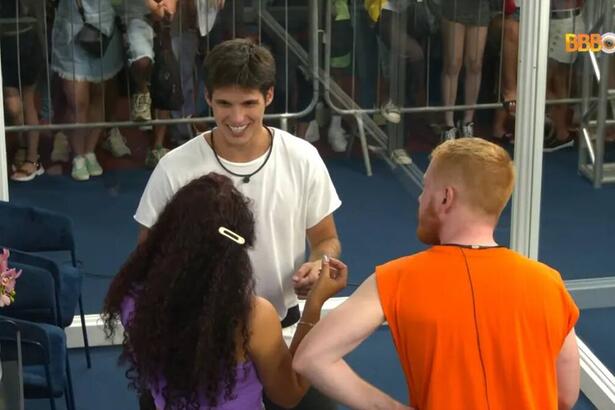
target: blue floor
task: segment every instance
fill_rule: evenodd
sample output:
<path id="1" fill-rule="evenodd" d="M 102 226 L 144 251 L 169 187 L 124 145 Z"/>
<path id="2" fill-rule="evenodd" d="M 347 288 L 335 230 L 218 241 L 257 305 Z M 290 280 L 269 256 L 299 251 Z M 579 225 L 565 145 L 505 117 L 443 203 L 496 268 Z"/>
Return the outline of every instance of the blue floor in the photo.
<path id="1" fill-rule="evenodd" d="M 72 351 L 70 357 L 75 389 L 77 410 L 106 410 L 111 409 L 124 410 L 137 409 L 137 402 L 134 392 L 128 389 L 123 370 L 116 366 L 119 351 L 119 347 L 94 348 L 93 355 L 93 368 L 88 370 L 86 366 L 83 352 L 79 350 Z M 364 377 L 368 381 L 397 399 L 404 402 L 407 400 L 407 391 L 402 371 L 393 348 L 390 334 L 386 328 L 381 328 L 370 337 L 346 358 L 351 367 Z M 26 410 L 49 410 L 49 402 L 46 400 L 26 400 Z M 582 395 L 573 410 L 592 410 L 596 408 Z M 65 402 L 59 398 L 56 402 L 59 410 L 65 410 Z"/>
<path id="2" fill-rule="evenodd" d="M 88 313 L 98 313 L 111 276 L 115 274 L 136 243 L 137 229 L 132 217 L 149 174 L 146 170 L 107 171 L 104 176 L 85 183 L 73 182 L 70 178 L 45 175 L 28 184 L 10 184 L 10 199 L 15 203 L 35 205 L 63 212 L 73 217 L 78 246 L 78 256 L 88 274 L 83 287 L 85 308 Z M 560 270 L 565 279 L 599 276 L 615 275 L 611 254 L 615 229 L 615 186 L 611 185 L 598 190 L 593 189 L 589 182 L 576 174 L 576 153 L 570 149 L 545 156 L 541 219 L 540 259 Z M 415 194 L 411 194 L 383 161 L 373 160 L 374 174 L 370 179 L 365 176 L 362 163 L 357 160 L 334 159 L 326 161 L 343 203 L 342 207 L 335 216 L 343 247 L 343 258 L 349 265 L 352 285 L 359 284 L 380 263 L 425 248 L 415 238 L 417 203 Z M 93 359 L 94 368 L 86 371 L 81 352 L 71 352 L 79 409 L 134 408 L 134 395 L 127 390 L 123 371 L 114 366 L 118 348 L 96 348 Z M 360 373 L 399 399 L 405 399 L 406 388 L 388 332 L 384 328 L 371 337 L 368 342 L 350 355 L 349 360 Z M 608 347 L 615 345 L 615 318 L 611 309 L 583 311 L 577 332 L 611 370 L 615 370 L 615 357 Z M 496 233 L 498 241 L 507 245 L 510 233 L 510 205 L 506 210 Z M 28 409 L 46 409 L 46 402 L 29 402 Z M 576 409 L 591 409 L 591 405 L 581 400 Z M 351 284 L 342 294 L 347 295 L 355 289 Z M 424 166 L 425 158 L 419 156 L 415 159 Z"/>

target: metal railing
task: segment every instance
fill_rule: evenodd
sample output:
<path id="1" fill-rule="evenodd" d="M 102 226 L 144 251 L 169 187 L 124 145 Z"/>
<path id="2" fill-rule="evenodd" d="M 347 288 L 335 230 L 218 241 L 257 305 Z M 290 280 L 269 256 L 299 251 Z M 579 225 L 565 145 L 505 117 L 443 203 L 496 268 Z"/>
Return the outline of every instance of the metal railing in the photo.
<path id="1" fill-rule="evenodd" d="M 600 188 L 603 183 L 615 183 L 615 163 L 605 162 L 605 131 L 607 125 L 615 124 L 615 109 L 612 114 L 614 118 L 608 119 L 608 104 L 613 109 L 613 101 L 614 96 L 609 89 L 609 70 L 611 54 L 600 53 L 599 62 L 595 52 L 591 51 L 584 57 L 583 68 L 582 93 L 582 119 L 580 145 L 578 161 L 578 169 L 580 174 L 588 178 L 595 188 Z M 597 20 L 590 22 L 593 32 L 609 32 L 613 27 L 613 14 L 615 3 L 611 0 L 602 0 L 587 2 L 587 14 L 592 18 L 598 14 Z M 590 97 L 594 88 L 594 80 L 598 87 L 598 98 Z"/>

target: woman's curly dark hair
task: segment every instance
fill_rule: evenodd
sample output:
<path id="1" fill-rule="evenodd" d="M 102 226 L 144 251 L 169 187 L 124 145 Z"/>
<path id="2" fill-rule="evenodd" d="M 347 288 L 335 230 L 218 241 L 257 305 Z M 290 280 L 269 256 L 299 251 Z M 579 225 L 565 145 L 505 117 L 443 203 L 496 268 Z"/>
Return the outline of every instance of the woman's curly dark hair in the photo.
<path id="1" fill-rule="evenodd" d="M 127 374 L 131 381 L 130 385 L 141 393 L 149 393 L 149 387 L 163 377 L 167 384 L 163 392 L 167 408 L 199 408 L 199 393 L 204 394 L 211 406 L 216 406 L 218 394 L 223 393 L 226 400 L 230 398 L 236 383 L 237 350 L 247 352 L 249 319 L 254 291 L 254 284 L 248 250 L 254 243 L 254 218 L 247 199 L 236 189 L 227 177 L 212 173 L 194 180 L 179 190 L 164 209 L 146 239 L 130 256 L 112 282 L 104 302 L 103 317 L 107 337 L 113 337 L 117 320 L 121 318 L 121 307 L 125 297 L 134 295 L 135 311 L 124 333 L 124 349 L 119 362 L 130 365 Z M 217 232 L 222 225 L 246 239 L 242 246 Z M 238 335 L 243 345 L 238 347 Z"/>

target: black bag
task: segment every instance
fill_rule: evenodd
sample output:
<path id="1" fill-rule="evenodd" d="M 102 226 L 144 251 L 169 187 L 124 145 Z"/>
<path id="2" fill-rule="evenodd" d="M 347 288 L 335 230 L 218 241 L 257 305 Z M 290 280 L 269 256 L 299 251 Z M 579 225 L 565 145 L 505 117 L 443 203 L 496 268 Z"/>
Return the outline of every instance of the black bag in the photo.
<path id="1" fill-rule="evenodd" d="M 105 54 L 111 40 L 113 33 L 109 36 L 105 34 L 96 27 L 86 21 L 84 9 L 81 0 L 76 0 L 76 3 L 83 22 L 83 26 L 76 37 L 77 42 L 83 50 L 84 50 L 94 58 L 101 58 Z"/>
<path id="2" fill-rule="evenodd" d="M 353 45 L 353 27 L 350 19 L 346 20 L 332 21 L 331 46 L 331 57 L 343 57 L 352 51 Z"/>
<path id="3" fill-rule="evenodd" d="M 424 36 L 436 35 L 440 31 L 441 7 L 441 0 L 427 0 L 419 2 L 414 2 L 411 4 L 414 14 L 414 20 L 416 24 L 416 30 L 419 35 Z"/>
<path id="4" fill-rule="evenodd" d="M 150 93 L 153 107 L 157 109 L 171 111 L 178 111 L 182 108 L 184 101 L 181 83 L 181 77 L 179 68 L 179 64 L 173 52 L 171 43 L 170 24 L 166 24 L 155 23 L 156 36 L 154 44 L 155 60 L 151 78 Z"/>

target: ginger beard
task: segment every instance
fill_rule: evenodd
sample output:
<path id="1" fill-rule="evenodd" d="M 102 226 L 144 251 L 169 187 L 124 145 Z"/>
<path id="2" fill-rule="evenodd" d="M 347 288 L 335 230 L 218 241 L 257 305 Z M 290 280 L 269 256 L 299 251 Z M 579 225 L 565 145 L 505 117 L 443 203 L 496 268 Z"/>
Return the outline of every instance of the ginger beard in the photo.
<path id="1" fill-rule="evenodd" d="M 438 218 L 434 203 L 434 199 L 432 197 L 424 208 L 420 204 L 418 214 L 418 219 L 417 236 L 420 241 L 428 245 L 436 245 L 440 244 L 439 232 L 441 227 L 441 224 Z"/>

